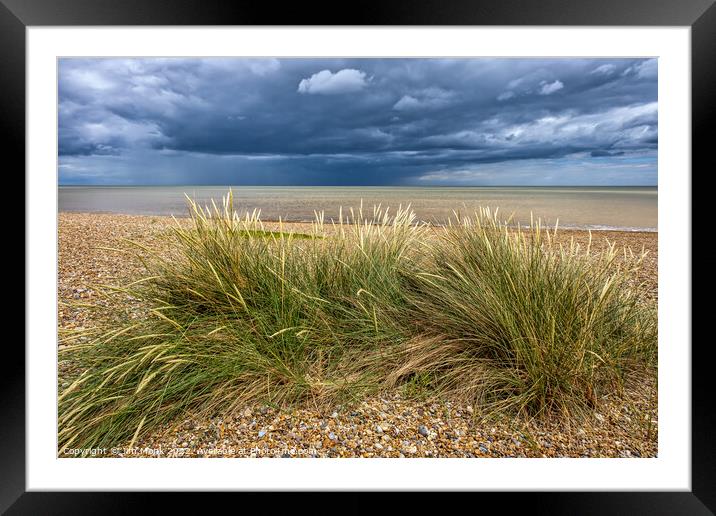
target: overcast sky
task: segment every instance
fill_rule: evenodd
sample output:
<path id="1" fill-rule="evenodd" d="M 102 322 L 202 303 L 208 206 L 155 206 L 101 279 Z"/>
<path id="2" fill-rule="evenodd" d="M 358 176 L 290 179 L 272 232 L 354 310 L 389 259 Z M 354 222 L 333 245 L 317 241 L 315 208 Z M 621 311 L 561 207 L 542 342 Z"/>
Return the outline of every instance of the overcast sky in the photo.
<path id="1" fill-rule="evenodd" d="M 324 185 L 657 185 L 657 63 L 655 59 L 253 59 L 238 58 L 162 59 L 72 59 L 59 60 L 59 184 Z"/>

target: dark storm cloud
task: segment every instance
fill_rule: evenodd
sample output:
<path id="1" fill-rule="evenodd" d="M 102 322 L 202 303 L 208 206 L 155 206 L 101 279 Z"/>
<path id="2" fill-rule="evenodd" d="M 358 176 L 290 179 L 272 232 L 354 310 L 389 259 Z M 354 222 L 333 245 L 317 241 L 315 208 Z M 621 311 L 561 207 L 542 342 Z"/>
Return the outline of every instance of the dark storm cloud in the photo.
<path id="1" fill-rule="evenodd" d="M 624 155 L 624 151 L 613 151 L 599 150 L 595 150 L 590 153 L 591 158 L 592 157 L 601 157 L 620 156 Z"/>
<path id="2" fill-rule="evenodd" d="M 393 184 L 420 183 L 429 178 L 449 184 L 452 170 L 461 181 L 471 173 L 480 183 L 486 164 L 509 163 L 518 168 L 528 162 L 538 181 L 540 160 L 546 166 L 557 160 L 606 160 L 604 177 L 620 183 L 619 170 L 634 165 L 627 158 L 639 155 L 639 167 L 648 173 L 640 181 L 655 181 L 657 134 L 657 61 L 635 59 L 187 59 L 62 59 L 59 74 L 59 132 L 60 178 L 63 182 L 163 183 L 167 182 L 297 184 Z M 160 172 L 169 166 L 177 171 L 174 180 Z"/>

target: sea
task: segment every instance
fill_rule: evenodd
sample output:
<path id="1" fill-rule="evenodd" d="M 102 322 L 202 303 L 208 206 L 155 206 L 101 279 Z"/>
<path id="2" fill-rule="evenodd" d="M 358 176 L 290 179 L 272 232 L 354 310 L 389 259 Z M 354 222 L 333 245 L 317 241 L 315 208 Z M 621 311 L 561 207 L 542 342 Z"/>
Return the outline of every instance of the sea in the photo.
<path id="1" fill-rule="evenodd" d="M 409 207 L 415 212 L 417 220 L 434 224 L 445 224 L 456 215 L 469 216 L 481 207 L 499 210 L 499 217 L 525 226 L 539 219 L 543 226 L 599 230 L 657 231 L 658 199 L 657 187 L 393 187 L 215 186 L 58 186 L 58 208 L 60 212 L 93 212 L 144 215 L 172 215 L 180 217 L 189 215 L 185 194 L 202 204 L 209 204 L 213 198 L 218 204 L 229 189 L 233 192 L 234 208 L 240 214 L 259 209 L 262 220 L 313 221 L 317 212 L 323 212 L 325 221 L 337 220 L 341 211 L 345 215 L 351 207 L 357 210 L 362 204 L 364 212 L 372 214 L 374 205 L 395 212 L 398 207 Z"/>

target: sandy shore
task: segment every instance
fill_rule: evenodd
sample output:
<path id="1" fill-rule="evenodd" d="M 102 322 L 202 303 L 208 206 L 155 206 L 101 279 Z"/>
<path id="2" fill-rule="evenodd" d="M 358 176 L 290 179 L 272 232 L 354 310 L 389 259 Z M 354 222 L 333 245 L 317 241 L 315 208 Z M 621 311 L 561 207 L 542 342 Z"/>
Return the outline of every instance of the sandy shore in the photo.
<path id="1" fill-rule="evenodd" d="M 308 456 L 387 457 L 412 456 L 441 457 L 565 457 L 638 457 L 655 456 L 657 452 L 657 415 L 655 389 L 646 381 L 630 387 L 624 398 L 605 400 L 593 420 L 568 429 L 562 422 L 536 423 L 497 422 L 486 426 L 472 425 L 473 407 L 455 405 L 449 401 L 412 401 L 393 394 L 369 399 L 353 407 L 336 407 L 328 413 L 303 409 L 284 413 L 268 407 L 248 407 L 230 418 L 194 419 L 190 417 L 158 430 L 135 446 L 138 450 L 120 450 L 111 455 L 174 456 Z M 137 277 L 142 271 L 140 264 L 115 249 L 126 247 L 125 238 L 162 252 L 158 238 L 175 222 L 170 217 L 104 214 L 60 213 L 58 223 L 58 313 L 60 330 L 92 327 L 92 315 L 84 308 L 66 306 L 79 300 L 94 301 L 97 296 L 93 284 L 120 284 Z M 638 281 L 644 282 L 651 298 L 657 298 L 657 233 L 600 231 L 592 233 L 592 249 L 599 250 L 610 244 L 648 254 Z M 560 230 L 557 237 L 566 243 L 572 238 L 583 246 L 589 241 L 588 231 Z M 64 377 L 72 368 L 72 364 L 59 362 L 59 385 L 66 383 Z M 284 230 L 303 232 L 309 230 L 309 224 L 284 224 Z M 266 229 L 277 229 L 277 223 L 265 223 Z"/>

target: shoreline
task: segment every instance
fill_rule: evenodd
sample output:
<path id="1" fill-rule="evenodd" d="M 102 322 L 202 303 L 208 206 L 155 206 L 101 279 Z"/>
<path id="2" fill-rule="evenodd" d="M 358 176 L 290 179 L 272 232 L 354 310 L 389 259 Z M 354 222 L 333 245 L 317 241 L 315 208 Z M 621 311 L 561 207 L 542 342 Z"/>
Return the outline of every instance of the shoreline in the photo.
<path id="1" fill-rule="evenodd" d="M 557 231 L 590 232 L 639 233 L 658 234 L 658 228 L 646 227 L 614 226 L 599 224 L 584 225 L 564 224 L 557 224 Z M 58 219 L 62 214 L 88 216 L 97 215 L 104 216 L 162 218 L 169 220 L 190 220 L 190 215 L 178 215 L 158 213 L 133 213 L 109 211 L 60 210 L 58 213 Z M 261 217 L 261 222 L 275 224 L 281 223 L 285 224 L 308 225 L 314 223 L 315 219 L 282 219 L 269 217 L 265 218 Z M 447 227 L 449 224 L 442 222 L 417 222 L 423 223 L 431 227 L 438 228 Z M 553 230 L 556 225 L 541 225 L 542 229 L 547 230 Z M 244 211 L 240 216 L 243 218 L 250 213 Z M 331 223 L 331 219 L 326 219 L 325 224 L 327 225 Z M 522 225 L 522 229 L 528 229 L 530 225 Z M 514 228 L 517 229 L 517 225 L 513 225 Z"/>

